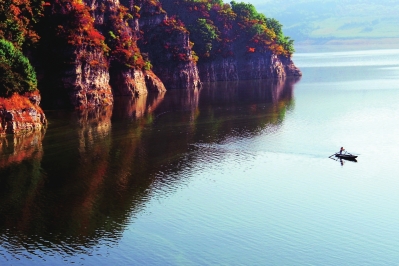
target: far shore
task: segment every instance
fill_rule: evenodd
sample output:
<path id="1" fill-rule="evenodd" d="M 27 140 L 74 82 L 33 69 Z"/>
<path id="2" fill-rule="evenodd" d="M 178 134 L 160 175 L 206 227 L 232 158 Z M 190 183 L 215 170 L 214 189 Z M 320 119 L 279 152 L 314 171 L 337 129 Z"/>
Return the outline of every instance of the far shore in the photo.
<path id="1" fill-rule="evenodd" d="M 318 50 L 319 51 L 326 51 L 359 50 L 382 49 L 399 49 L 399 38 L 383 38 L 381 39 L 332 39 L 328 40 L 312 39 L 304 41 L 297 42 L 296 41 L 294 45 L 296 52 L 306 52 Z"/>

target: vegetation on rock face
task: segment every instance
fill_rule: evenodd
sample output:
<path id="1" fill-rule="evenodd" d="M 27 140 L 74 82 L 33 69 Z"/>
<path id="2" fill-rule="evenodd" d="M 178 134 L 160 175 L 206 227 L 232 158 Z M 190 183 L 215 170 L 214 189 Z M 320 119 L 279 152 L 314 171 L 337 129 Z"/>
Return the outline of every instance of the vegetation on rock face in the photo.
<path id="1" fill-rule="evenodd" d="M 59 22 L 57 26 L 57 35 L 62 38 L 66 40 L 69 45 L 76 46 L 87 45 L 97 47 L 101 47 L 105 52 L 108 51 L 108 48 L 104 42 L 105 38 L 94 26 L 94 19 L 90 13 L 90 8 L 79 0 L 75 0 L 69 1 L 64 0 L 60 2 L 60 7 L 64 11 L 56 14 L 60 16 Z"/>
<path id="2" fill-rule="evenodd" d="M 38 42 L 40 38 L 34 28 L 35 24 L 42 15 L 43 8 L 41 0 L 2 0 L 0 6 L 0 96 L 11 96 L 14 92 L 23 93 L 37 90 L 37 83 L 36 74 L 34 69 L 27 58 L 23 55 L 22 50 L 31 47 Z"/>
<path id="3" fill-rule="evenodd" d="M 9 96 L 16 92 L 21 94 L 27 92 L 35 91 L 37 88 L 37 83 L 36 74 L 28 59 L 23 55 L 21 51 L 17 50 L 12 43 L 3 39 L 0 39 L 0 96 Z"/>
<path id="4" fill-rule="evenodd" d="M 210 57 L 210 53 L 212 50 L 212 46 L 213 42 L 217 39 L 218 35 L 218 29 L 214 26 L 212 21 L 202 18 L 198 18 L 194 23 L 188 26 L 188 28 L 191 34 L 190 35 L 195 47 L 196 53 L 202 57 Z"/>
<path id="5" fill-rule="evenodd" d="M 255 53 L 272 53 L 288 57 L 294 52 L 292 39 L 283 35 L 281 23 L 258 12 L 252 4 L 233 1 L 228 4 L 221 0 L 121 0 L 119 6 L 100 0 L 97 5 L 89 6 L 82 0 L 49 0 L 44 2 L 40 0 L 2 0 L 0 7 L 0 25 L 1 53 L 0 64 L 1 94 L 8 95 L 14 92 L 23 92 L 35 90 L 37 86 L 35 71 L 23 53 L 34 59 L 35 65 L 41 65 L 42 71 L 55 80 L 60 78 L 60 73 L 74 63 L 77 49 L 105 54 L 104 61 L 89 60 L 90 66 L 116 67 L 148 70 L 152 67 L 149 58 L 161 63 L 175 64 L 181 62 L 191 62 L 211 60 L 218 58 L 240 57 Z M 162 22 L 148 30 L 139 31 L 136 27 L 138 19 L 151 18 L 164 18 Z M 104 18 L 102 22 L 94 21 L 97 15 Z M 141 45 L 139 50 L 137 42 Z"/>
<path id="6" fill-rule="evenodd" d="M 133 7 L 133 12 L 129 13 L 128 9 L 124 6 L 120 6 L 117 11 L 112 13 L 105 25 L 107 31 L 106 38 L 106 42 L 110 49 L 110 53 L 109 53 L 113 63 L 116 63 L 118 67 L 141 69 L 148 68 L 149 61 L 145 61 L 137 45 L 138 37 L 128 26 L 135 17 L 139 17 L 138 10 L 140 9 L 136 6 Z"/>
<path id="7" fill-rule="evenodd" d="M 52 27 L 56 37 L 66 46 L 73 47 L 80 47 L 84 46 L 94 48 L 100 48 L 105 54 L 110 62 L 118 67 L 141 69 L 149 68 L 150 63 L 144 59 L 137 45 L 138 36 L 130 26 L 133 20 L 140 17 L 139 13 L 140 8 L 134 5 L 131 10 L 122 5 L 114 7 L 102 3 L 94 10 L 80 0 L 59 0 L 48 5 L 52 9 L 46 15 L 52 19 L 47 23 Z M 107 14 L 103 24 L 97 25 L 94 20 L 93 12 L 97 12 L 100 14 Z M 100 62 L 91 62 L 94 64 Z"/>
<path id="8" fill-rule="evenodd" d="M 241 56 L 247 53 L 253 53 L 257 52 L 264 53 L 270 52 L 288 57 L 290 57 L 294 51 L 293 46 L 293 40 L 283 34 L 282 29 L 282 25 L 276 20 L 272 18 L 267 18 L 262 14 L 257 12 L 255 8 L 252 4 L 241 2 L 240 3 L 233 1 L 228 5 L 221 0 L 160 0 L 168 13 L 174 15 L 185 23 L 190 32 L 190 37 L 194 44 L 193 48 L 202 60 L 219 56 L 226 57 L 235 56 Z"/>
<path id="9" fill-rule="evenodd" d="M 164 19 L 161 24 L 154 28 L 144 34 L 144 38 L 142 42 L 143 50 L 147 53 L 151 54 L 152 58 L 156 58 L 158 63 L 166 64 L 168 65 L 183 62 L 195 61 L 196 57 L 192 52 L 190 46 L 186 45 L 185 39 L 188 39 L 188 32 L 183 22 L 178 19 L 174 16 Z"/>

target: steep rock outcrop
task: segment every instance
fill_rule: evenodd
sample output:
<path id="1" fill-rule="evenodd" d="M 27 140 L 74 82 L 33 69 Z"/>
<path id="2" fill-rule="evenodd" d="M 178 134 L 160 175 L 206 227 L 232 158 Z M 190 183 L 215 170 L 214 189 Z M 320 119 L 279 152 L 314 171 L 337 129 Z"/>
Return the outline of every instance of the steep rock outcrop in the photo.
<path id="1" fill-rule="evenodd" d="M 108 64 L 103 51 L 95 47 L 83 46 L 75 51 L 74 57 L 74 61 L 64 73 L 62 80 L 64 88 L 66 88 L 69 93 L 70 100 L 72 105 L 78 108 L 83 108 L 107 105 L 113 105 L 113 97 L 111 87 L 109 84 L 110 77 L 109 76 Z"/>
<path id="2" fill-rule="evenodd" d="M 298 67 L 296 66 L 295 65 L 291 58 L 285 57 L 280 57 L 280 59 L 282 62 L 284 66 L 285 70 L 287 76 L 291 76 L 296 77 L 302 76 L 302 73 Z"/>
<path id="3" fill-rule="evenodd" d="M 174 19 L 169 19 L 165 12 L 159 5 L 155 5 L 148 1 L 145 1 L 140 4 L 141 9 L 140 13 L 139 26 L 143 33 L 143 39 L 139 43 L 140 49 L 144 52 L 148 54 L 153 66 L 153 71 L 162 81 L 168 89 L 197 88 L 201 86 L 201 82 L 196 64 L 194 61 L 192 47 L 189 37 L 189 33 L 181 27 L 179 27 L 178 22 Z"/>
<path id="4" fill-rule="evenodd" d="M 138 97 L 146 94 L 150 91 L 159 92 L 166 90 L 161 80 L 150 70 L 144 70 L 138 67 L 127 67 L 127 65 L 117 60 L 111 54 L 110 61 L 110 67 L 109 71 L 110 75 L 110 82 L 115 96 L 121 96 Z M 140 35 L 140 31 L 138 18 L 127 19 L 126 23 L 115 18 L 124 12 L 120 2 L 117 0 L 86 0 L 86 4 L 90 6 L 93 11 L 96 27 L 100 29 L 105 27 L 121 34 L 120 36 L 116 37 L 121 43 L 117 44 L 117 49 L 125 48 L 130 49 L 135 49 L 132 55 L 140 57 L 142 56 L 134 53 L 140 53 L 140 51 L 134 47 L 137 47 L 137 41 Z M 137 1 L 130 0 L 121 2 L 129 9 L 131 14 L 135 14 L 136 11 L 135 6 Z M 130 42 L 129 48 L 125 47 L 121 39 L 125 39 L 125 42 Z M 103 35 L 106 36 L 110 33 L 103 29 Z"/>
<path id="5" fill-rule="evenodd" d="M 17 134 L 28 133 L 34 131 L 43 129 L 46 126 L 47 122 L 46 118 L 42 110 L 39 106 L 41 97 L 37 91 L 32 93 L 27 93 L 24 95 L 15 94 L 8 98 L 0 98 L 0 135 L 11 134 Z"/>
<path id="6" fill-rule="evenodd" d="M 164 85 L 164 84 L 157 75 L 156 76 L 152 70 L 146 70 L 145 72 L 144 70 L 145 81 L 147 88 L 148 91 L 153 92 L 157 92 L 159 93 L 167 91 Z"/>
<path id="7" fill-rule="evenodd" d="M 288 75 L 300 75 L 300 71 L 295 66 L 289 58 L 293 52 L 293 40 L 283 34 L 281 24 L 273 18 L 267 18 L 262 14 L 257 12 L 254 6 L 250 4 L 238 3 L 234 1 L 224 5 L 222 1 L 213 1 L 159 0 L 170 17 L 174 16 L 183 22 L 186 27 L 190 32 L 190 38 L 194 43 L 193 47 L 199 58 L 198 65 L 201 81 L 212 81 L 241 80 L 275 78 L 282 78 Z M 177 22 L 177 27 L 181 26 Z"/>
<path id="8" fill-rule="evenodd" d="M 38 61 L 38 73 L 40 77 L 38 86 L 43 93 L 44 101 L 51 101 L 51 104 L 45 103 L 51 108 L 59 108 L 72 107 L 81 109 L 113 104 L 113 97 L 111 88 L 109 84 L 109 64 L 107 56 L 107 48 L 104 42 L 104 37 L 95 29 L 90 6 L 84 4 L 78 1 L 52 1 L 45 6 L 43 18 L 40 23 L 39 31 L 41 38 L 39 47 L 34 59 Z"/>
<path id="9" fill-rule="evenodd" d="M 174 57 L 176 55 L 166 52 L 165 52 L 164 56 L 167 62 L 162 63 L 162 60 L 157 60 L 159 57 L 152 58 L 153 66 L 153 70 L 155 74 L 159 77 L 168 89 L 174 89 L 197 88 L 201 87 L 201 82 L 198 69 L 192 58 L 192 51 L 190 47 L 189 35 L 184 33 L 175 34 L 168 40 L 166 40 L 167 44 L 171 46 L 180 47 L 187 60 L 176 61 Z M 153 53 L 149 52 L 150 58 Z"/>
<path id="10" fill-rule="evenodd" d="M 46 20 L 42 23 L 50 27 L 49 31 L 43 26 L 43 41 L 41 45 L 41 53 L 47 56 L 40 56 L 45 59 L 41 61 L 40 75 L 43 81 L 46 98 L 52 102 L 49 107 L 64 107 L 68 105 L 80 109 L 90 108 L 100 106 L 112 105 L 114 95 L 132 96 L 137 97 L 148 93 L 147 86 L 151 86 L 150 91 L 164 91 L 165 88 L 160 80 L 148 69 L 140 51 L 137 46 L 137 41 L 140 35 L 138 17 L 132 15 L 120 3 L 119 0 L 84 0 L 83 3 L 73 2 L 55 2 L 46 8 Z"/>
<path id="11" fill-rule="evenodd" d="M 111 80 L 111 84 L 113 88 L 114 94 L 117 96 L 123 96 L 138 97 L 146 94 L 150 91 L 155 92 L 163 92 L 167 90 L 161 80 L 150 70 L 145 71 L 134 69 L 126 69 L 124 70 L 115 70 L 111 72 L 112 79 Z"/>
<path id="12" fill-rule="evenodd" d="M 134 69 L 125 69 L 123 70 L 115 70 L 111 72 L 112 80 L 111 78 L 111 83 L 114 90 L 114 94 L 117 96 L 124 96 L 137 97 L 141 95 L 144 95 L 148 93 L 146 85 L 143 71 Z"/>
<path id="13" fill-rule="evenodd" d="M 291 59 L 275 55 L 271 53 L 269 54 L 253 54 L 238 58 L 223 58 L 205 62 L 198 64 L 199 74 L 202 81 L 210 82 L 217 81 L 248 80 L 257 79 L 280 78 L 278 79 L 284 78 L 287 76 L 300 76 L 302 75 L 299 69 L 294 64 Z"/>
<path id="14" fill-rule="evenodd" d="M 61 90 L 67 92 L 71 104 L 78 108 L 84 108 L 113 104 L 113 95 L 136 97 L 146 94 L 150 91 L 165 91 L 165 86 L 170 89 L 187 88 L 197 88 L 201 86 L 201 81 L 213 81 L 276 78 L 301 74 L 290 59 L 270 53 L 250 53 L 229 57 L 208 58 L 206 62 L 196 62 L 197 58 L 192 49 L 194 44 L 190 40 L 189 33 L 183 23 L 175 17 L 168 17 L 159 1 L 135 0 L 84 0 L 83 5 L 76 2 L 54 4 L 49 12 L 56 18 L 48 22 L 56 23 L 63 22 L 52 31 L 70 48 L 62 50 L 59 62 L 66 63 L 57 69 L 57 79 L 61 81 Z M 61 29 L 66 29 L 77 26 L 76 34 Z M 71 17 L 79 26 L 64 22 Z M 87 27 L 80 25 L 83 21 L 89 21 Z M 87 20 L 89 16 L 94 17 L 94 21 Z"/>
<path id="15" fill-rule="evenodd" d="M 180 89 L 193 88 L 197 88 L 201 87 L 201 81 L 197 67 L 194 63 L 186 62 L 177 64 L 175 67 L 170 67 L 167 65 L 160 65 L 154 66 L 154 71 L 159 77 L 167 87 L 169 89 Z"/>

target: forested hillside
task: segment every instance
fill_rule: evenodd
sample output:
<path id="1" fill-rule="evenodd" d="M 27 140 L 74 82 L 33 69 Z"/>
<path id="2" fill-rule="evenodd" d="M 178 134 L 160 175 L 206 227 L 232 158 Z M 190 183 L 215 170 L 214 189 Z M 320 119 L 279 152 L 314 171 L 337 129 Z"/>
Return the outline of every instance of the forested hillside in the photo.
<path id="1" fill-rule="evenodd" d="M 220 56 L 227 57 L 235 54 L 252 53 L 256 51 L 264 53 L 270 51 L 276 54 L 282 54 L 289 57 L 294 51 L 293 42 L 289 37 L 284 36 L 282 29 L 282 25 L 276 20 L 272 18 L 267 18 L 262 14 L 258 12 L 252 4 L 233 1 L 229 4 L 225 4 L 222 0 L 198 0 L 194 1 L 180 0 L 169 1 L 167 0 L 161 0 L 164 8 L 168 14 L 175 16 L 182 21 L 189 31 L 194 50 L 201 59 L 212 58 L 215 56 Z"/>

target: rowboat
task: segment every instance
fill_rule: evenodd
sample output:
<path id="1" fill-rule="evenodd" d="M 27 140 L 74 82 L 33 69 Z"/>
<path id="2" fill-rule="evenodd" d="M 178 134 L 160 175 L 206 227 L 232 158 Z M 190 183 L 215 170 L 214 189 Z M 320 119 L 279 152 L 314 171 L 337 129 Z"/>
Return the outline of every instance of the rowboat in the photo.
<path id="1" fill-rule="evenodd" d="M 335 160 L 340 160 L 344 159 L 345 160 L 357 162 L 356 158 L 359 156 L 355 155 L 354 155 L 347 152 L 343 153 L 340 153 L 338 152 L 334 154 L 328 157 Z"/>
<path id="2" fill-rule="evenodd" d="M 357 158 L 358 156 L 350 154 L 351 153 L 339 154 L 341 153 L 336 153 L 335 156 L 342 159 L 352 160 Z"/>

